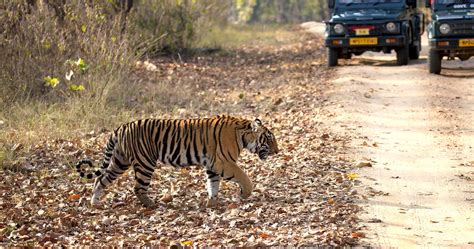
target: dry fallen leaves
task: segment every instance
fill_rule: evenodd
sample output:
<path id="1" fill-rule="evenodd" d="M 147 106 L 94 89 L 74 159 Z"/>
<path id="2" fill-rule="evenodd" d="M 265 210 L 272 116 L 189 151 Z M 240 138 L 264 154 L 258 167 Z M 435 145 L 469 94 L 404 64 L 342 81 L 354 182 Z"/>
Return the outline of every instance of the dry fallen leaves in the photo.
<path id="1" fill-rule="evenodd" d="M 73 194 L 69 196 L 68 199 L 70 201 L 75 201 L 80 199 L 81 197 L 81 195 L 79 194 Z"/>
<path id="2" fill-rule="evenodd" d="M 172 201 L 173 200 L 173 196 L 172 198 L 171 194 L 167 193 L 165 194 L 164 194 L 162 198 L 160 200 L 165 203 L 168 203 Z"/>
<path id="3" fill-rule="evenodd" d="M 181 242 L 181 245 L 186 246 L 193 245 L 193 241 L 187 240 L 189 241 L 185 241 Z"/>
<path id="4" fill-rule="evenodd" d="M 228 205 L 227 208 L 228 209 L 235 209 L 239 207 L 238 204 L 234 203 L 232 203 Z"/>
<path id="5" fill-rule="evenodd" d="M 133 193 L 134 180 L 132 174 L 122 176 L 107 190 L 103 200 L 103 209 L 92 208 L 89 203 L 93 182 L 79 180 L 72 166 L 77 159 L 88 157 L 100 161 L 109 134 L 100 130 L 81 134 L 69 139 L 46 139 L 38 142 L 27 159 L 34 171 L 30 173 L 1 171 L 3 178 L 0 182 L 0 209 L 12 211 L 0 216 L 1 231 L 0 242 L 8 242 L 10 246 L 107 246 L 128 247 L 151 246 L 199 246 L 208 247 L 231 246 L 238 247 L 344 245 L 355 245 L 361 236 L 353 232 L 359 229 L 357 215 L 359 208 L 353 201 L 358 198 L 352 188 L 358 175 L 350 172 L 354 165 L 346 159 L 349 136 L 340 134 L 333 130 L 332 118 L 327 93 L 331 86 L 330 78 L 333 72 L 323 66 L 324 45 L 321 39 L 301 35 L 284 45 L 269 45 L 239 48 L 238 53 L 228 53 L 192 56 L 179 62 L 170 58 L 158 58 L 147 64 L 157 66 L 152 70 L 141 68 L 135 72 L 142 91 L 135 100 L 156 112 L 157 107 L 140 96 L 163 86 L 155 82 L 191 89 L 196 98 L 206 105 L 189 108 L 185 105 L 175 113 L 164 112 L 160 117 L 186 118 L 226 113 L 247 117 L 260 117 L 274 130 L 282 149 L 280 154 L 263 161 L 245 151 L 238 163 L 252 180 L 256 190 L 247 200 L 234 200 L 240 189 L 233 183 L 222 184 L 218 204 L 215 208 L 206 208 L 205 172 L 200 168 L 177 169 L 163 165 L 156 171 L 150 187 L 150 198 L 162 203 L 154 209 L 144 209 Z"/>
<path id="6" fill-rule="evenodd" d="M 372 163 L 370 162 L 360 162 L 356 164 L 355 167 L 357 168 L 372 167 Z"/>
<path id="7" fill-rule="evenodd" d="M 260 238 L 265 239 L 267 239 L 271 237 L 268 233 L 263 233 L 265 232 L 261 233 L 260 236 L 259 234 Z"/>
<path id="8" fill-rule="evenodd" d="M 365 236 L 365 233 L 361 232 L 354 232 L 350 235 L 354 238 L 365 238 L 366 234 Z"/>

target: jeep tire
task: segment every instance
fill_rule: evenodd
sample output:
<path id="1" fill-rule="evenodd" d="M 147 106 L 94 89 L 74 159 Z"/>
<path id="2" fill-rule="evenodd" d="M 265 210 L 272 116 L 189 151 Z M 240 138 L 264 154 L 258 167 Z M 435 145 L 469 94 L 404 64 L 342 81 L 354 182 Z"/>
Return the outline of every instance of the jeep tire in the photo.
<path id="1" fill-rule="evenodd" d="M 352 59 L 352 54 L 350 53 L 343 53 L 341 56 L 342 59 L 348 59 L 348 60 Z"/>
<path id="2" fill-rule="evenodd" d="M 338 49 L 332 48 L 327 48 L 327 63 L 328 67 L 333 67 L 338 65 L 339 52 Z"/>
<path id="3" fill-rule="evenodd" d="M 441 72 L 442 57 L 440 52 L 436 50 L 430 49 L 428 57 L 428 60 L 429 72 L 433 74 L 440 74 Z"/>
<path id="4" fill-rule="evenodd" d="M 407 65 L 409 60 L 409 54 L 410 50 L 408 44 L 396 50 L 397 58 L 397 65 Z"/>
<path id="5" fill-rule="evenodd" d="M 420 51 L 420 50 L 418 45 L 411 45 L 409 48 L 409 59 L 414 60 L 415 60 L 419 59 Z"/>

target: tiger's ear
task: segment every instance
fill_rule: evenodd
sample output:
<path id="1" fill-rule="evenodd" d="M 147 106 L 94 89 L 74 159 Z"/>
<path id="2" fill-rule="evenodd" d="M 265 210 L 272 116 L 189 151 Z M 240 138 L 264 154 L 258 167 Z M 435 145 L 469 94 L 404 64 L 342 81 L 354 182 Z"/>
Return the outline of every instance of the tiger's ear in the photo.
<path id="1" fill-rule="evenodd" d="M 251 127 L 253 132 L 257 132 L 259 127 L 263 126 L 262 125 L 262 121 L 260 119 L 256 119 L 251 123 Z"/>

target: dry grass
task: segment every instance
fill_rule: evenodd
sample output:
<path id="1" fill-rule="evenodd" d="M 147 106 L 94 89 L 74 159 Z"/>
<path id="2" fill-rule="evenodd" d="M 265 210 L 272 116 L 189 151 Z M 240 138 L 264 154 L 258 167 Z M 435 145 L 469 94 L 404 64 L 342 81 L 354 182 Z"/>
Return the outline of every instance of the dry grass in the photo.
<path id="1" fill-rule="evenodd" d="M 119 83 L 127 79 L 129 67 L 135 56 L 133 50 L 128 44 L 128 39 L 126 35 L 120 35 L 120 22 L 118 18 L 106 16 L 101 6 L 89 7 L 78 1 L 72 1 L 64 6 L 67 14 L 62 22 L 55 15 L 54 11 L 46 6 L 28 9 L 27 5 L 13 2 L 8 4 L 4 22 L 5 29 L 1 35 L 3 41 L 0 48 L 5 59 L 8 63 L 3 64 L 0 76 L 1 88 L 1 98 L 6 105 L 11 103 L 26 102 L 33 100 L 46 100 L 50 102 L 61 102 L 66 99 L 79 97 L 88 100 L 102 101 L 108 96 L 108 91 Z M 74 86 L 84 86 L 85 91 L 78 91 Z M 58 80 L 56 82 L 45 80 L 46 77 Z M 65 76 L 71 72 L 75 74 L 70 78 Z"/>
<path id="2" fill-rule="evenodd" d="M 86 6 L 79 1 L 72 1 L 65 5 L 66 17 L 61 22 L 47 5 L 29 9 L 27 5 L 17 1 L 7 3 L 5 15 L 2 16 L 4 25 L 1 34 L 0 52 L 8 63 L 1 64 L 0 81 L 0 120 L 5 123 L 1 126 L 0 147 L 3 168 L 22 164 L 24 156 L 29 153 L 38 144 L 46 139 L 58 137 L 70 137 L 71 133 L 90 129 L 107 121 L 107 113 L 111 108 L 106 105 L 107 99 L 117 91 L 121 83 L 129 80 L 131 65 L 136 58 L 133 50 L 128 44 L 126 34 L 119 39 L 120 29 L 119 19 L 107 19 L 100 6 L 90 7 Z"/>
<path id="3" fill-rule="evenodd" d="M 198 34 L 205 33 L 201 28 L 212 22 L 213 12 L 220 8 L 205 1 L 192 5 L 180 4 L 176 1 L 142 1 L 134 7 L 129 15 L 125 31 L 122 30 L 123 16 L 114 14 L 113 9 L 106 1 L 96 1 L 95 6 L 85 5 L 82 0 L 68 1 L 64 8 L 66 15 L 63 20 L 59 20 L 51 6 L 41 4 L 32 9 L 23 1 L 7 1 L 2 4 L 0 35 L 0 53 L 4 62 L 0 66 L 0 122 L 0 167 L 14 167 L 23 164 L 25 155 L 29 154 L 36 144 L 49 139 L 61 138 L 66 139 L 95 130 L 110 129 L 119 123 L 161 110 L 165 112 L 176 110 L 188 103 L 187 97 L 193 89 L 160 82 L 152 82 L 163 86 L 158 88 L 143 102 L 136 101 L 143 93 L 142 81 L 132 73 L 135 63 L 141 56 L 165 49 L 180 49 L 191 45 Z M 206 14 L 198 10 L 208 8 Z"/>
<path id="4" fill-rule="evenodd" d="M 207 36 L 209 27 L 217 22 L 222 22 L 226 17 L 227 4 L 223 1 L 217 2 L 213 0 L 187 1 L 165 0 L 158 1 L 154 0 L 142 0 L 135 8 L 130 17 L 133 29 L 131 32 L 134 39 L 134 46 L 145 50 L 144 52 L 148 54 L 153 54 L 164 49 L 168 51 L 178 51 L 182 49 L 186 49 L 194 46 L 196 39 L 203 36 Z"/>
<path id="5" fill-rule="evenodd" d="M 83 136 L 91 132 L 96 132 L 102 130 L 109 130 L 114 127 L 119 123 L 130 120 L 131 112 L 123 109 L 117 113 L 117 108 L 109 107 L 105 107 L 98 105 L 85 104 L 79 99 L 74 102 L 70 101 L 60 104 L 52 105 L 49 103 L 35 102 L 34 104 L 10 106 L 9 110 L 4 110 L 0 112 L 0 120 L 4 120 L 5 124 L 0 128 L 2 131 L 0 137 L 0 166 L 16 170 L 20 170 L 25 163 L 26 158 L 33 153 L 38 146 L 45 143 L 49 140 L 58 139 L 70 139 Z"/>
<path id="6" fill-rule="evenodd" d="M 197 47 L 220 48 L 226 50 L 233 50 L 247 46 L 257 46 L 262 45 L 266 46 L 271 45 L 275 46 L 287 44 L 289 42 L 297 41 L 298 37 L 295 37 L 290 26 L 285 27 L 280 25 L 254 25 L 250 26 L 234 25 L 226 25 L 224 26 L 215 26 L 210 29 L 206 36 L 201 38 L 195 45 Z"/>

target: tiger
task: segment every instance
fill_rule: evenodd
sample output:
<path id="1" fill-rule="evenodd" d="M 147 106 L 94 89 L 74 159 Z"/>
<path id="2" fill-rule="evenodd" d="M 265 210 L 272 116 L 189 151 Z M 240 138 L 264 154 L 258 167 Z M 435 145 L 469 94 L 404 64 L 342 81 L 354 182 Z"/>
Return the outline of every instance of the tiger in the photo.
<path id="1" fill-rule="evenodd" d="M 151 179 L 159 162 L 176 167 L 183 167 L 195 165 L 204 167 L 207 175 L 207 190 L 208 194 L 207 207 L 215 207 L 221 179 L 239 184 L 240 188 L 240 196 L 243 200 L 249 197 L 253 189 L 252 182 L 244 171 L 236 164 L 242 150 L 246 149 L 255 154 L 262 160 L 266 160 L 269 156 L 277 154 L 279 150 L 275 135 L 263 125 L 261 119 L 250 120 L 224 115 L 219 115 L 211 118 L 187 119 L 143 119 L 121 125 L 111 133 L 106 146 L 102 166 L 94 172 L 88 172 L 81 166 L 85 164 L 93 168 L 92 160 L 86 159 L 80 160 L 76 165 L 76 170 L 82 178 L 95 179 L 91 201 L 91 206 L 98 206 L 104 191 L 110 184 L 132 166 L 134 171 L 135 180 L 134 193 L 142 205 L 152 209 L 156 204 L 147 194 Z"/>

